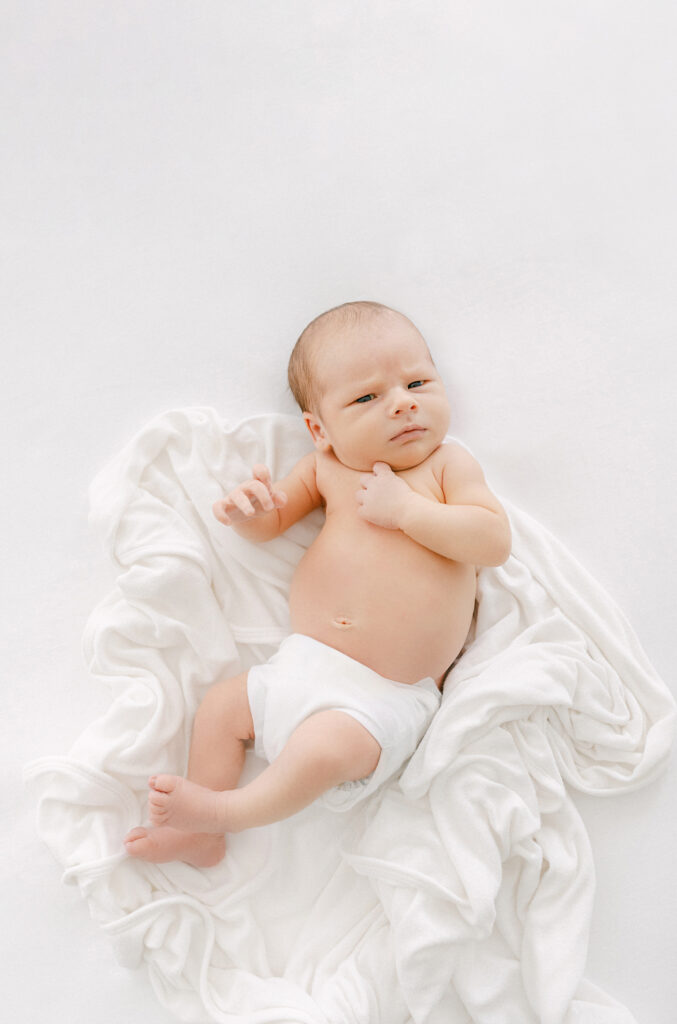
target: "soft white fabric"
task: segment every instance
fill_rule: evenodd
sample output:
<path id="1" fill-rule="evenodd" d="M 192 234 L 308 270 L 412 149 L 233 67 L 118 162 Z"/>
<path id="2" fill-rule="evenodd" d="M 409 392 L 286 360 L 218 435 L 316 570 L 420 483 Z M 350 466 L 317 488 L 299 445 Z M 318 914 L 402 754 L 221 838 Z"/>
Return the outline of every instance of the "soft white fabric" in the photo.
<path id="1" fill-rule="evenodd" d="M 249 669 L 247 689 L 254 726 L 256 753 L 270 763 L 278 756 L 292 733 L 303 720 L 320 711 L 339 710 L 353 717 L 373 735 L 382 748 L 376 769 L 363 779 L 343 783 L 325 793 L 320 799 L 325 806 L 337 811 L 348 811 L 397 774 L 416 749 L 440 703 L 440 692 L 432 678 L 427 677 L 412 685 L 386 679 L 364 665 L 325 644 L 304 635 L 292 634 L 283 641 L 279 649 L 267 663 Z"/>
<path id="2" fill-rule="evenodd" d="M 616 605 L 556 540 L 528 516 L 506 503 L 513 527 L 513 555 L 503 567 L 480 571 L 475 638 L 448 678 L 440 709 L 403 775 L 353 810 L 338 816 L 316 804 L 284 823 L 231 837 L 224 863 L 205 871 L 179 863 L 155 866 L 128 859 L 120 847 L 125 832 L 144 818 L 147 776 L 158 770 L 184 772 L 193 713 L 212 680 L 265 660 L 289 631 L 286 597 L 294 566 L 322 523 L 319 511 L 271 543 L 253 546 L 215 521 L 211 503 L 262 460 L 280 477 L 309 446 L 301 423 L 275 414 L 227 427 L 210 408 L 165 413 L 140 432 L 93 482 L 91 519 L 102 533 L 119 574 L 116 585 L 91 616 L 83 645 L 92 673 L 111 689 L 110 710 L 83 733 L 68 757 L 44 759 L 28 769 L 40 791 L 39 831 L 114 941 L 119 961 L 132 966 L 145 960 L 160 999 L 184 1020 L 251 1024 L 557 1024 L 632 1024 L 631 1014 L 582 979 L 594 886 L 589 840 L 565 787 L 603 796 L 650 782 L 665 765 L 673 732 L 674 705 Z"/>

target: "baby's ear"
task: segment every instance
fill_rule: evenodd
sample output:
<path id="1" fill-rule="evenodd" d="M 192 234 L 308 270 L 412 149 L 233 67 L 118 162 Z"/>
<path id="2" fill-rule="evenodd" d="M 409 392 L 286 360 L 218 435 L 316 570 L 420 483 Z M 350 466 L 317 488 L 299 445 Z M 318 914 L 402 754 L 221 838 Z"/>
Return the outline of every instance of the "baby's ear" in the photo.
<path id="1" fill-rule="evenodd" d="M 319 419 L 309 412 L 303 412 L 303 418 L 310 433 L 314 444 L 317 450 L 322 451 L 328 451 L 331 446 L 326 434 L 325 428 Z"/>

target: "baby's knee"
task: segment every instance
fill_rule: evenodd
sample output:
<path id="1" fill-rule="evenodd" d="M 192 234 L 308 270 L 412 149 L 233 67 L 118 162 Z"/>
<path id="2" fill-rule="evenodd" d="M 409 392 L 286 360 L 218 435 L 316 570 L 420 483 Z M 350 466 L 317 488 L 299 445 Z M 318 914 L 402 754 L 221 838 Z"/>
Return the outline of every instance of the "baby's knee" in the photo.
<path id="1" fill-rule="evenodd" d="M 352 745 L 347 762 L 348 770 L 345 774 L 344 781 L 356 781 L 371 775 L 376 769 L 382 752 L 380 744 L 366 728 L 355 722 L 355 724 L 362 732 L 355 731 Z"/>
<path id="2" fill-rule="evenodd" d="M 308 732 L 314 732 L 310 744 L 313 762 L 340 781 L 353 781 L 361 779 L 371 774 L 377 766 L 381 753 L 381 746 L 371 733 L 353 717 L 345 712 L 331 711 L 317 714 L 308 720 Z"/>
<path id="3" fill-rule="evenodd" d="M 208 721 L 215 719 L 228 724 L 229 728 L 236 734 L 239 739 L 250 740 L 254 738 L 254 729 L 247 691 L 247 679 L 248 673 L 244 672 L 239 675 L 216 683 L 209 689 L 198 710 L 196 717 L 202 718 Z"/>

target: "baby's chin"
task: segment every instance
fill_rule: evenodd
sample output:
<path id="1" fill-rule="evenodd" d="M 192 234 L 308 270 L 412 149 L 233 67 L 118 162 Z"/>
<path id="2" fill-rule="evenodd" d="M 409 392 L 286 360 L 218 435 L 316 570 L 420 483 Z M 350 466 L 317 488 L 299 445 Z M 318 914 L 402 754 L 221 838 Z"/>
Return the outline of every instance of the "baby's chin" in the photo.
<path id="1" fill-rule="evenodd" d="M 371 473 L 376 462 L 386 463 L 395 473 L 412 469 L 426 461 L 439 445 L 432 449 L 424 452 L 405 451 L 376 453 L 372 456 L 368 456 L 363 459 L 352 459 L 348 461 L 339 459 L 347 468 L 363 473 Z"/>

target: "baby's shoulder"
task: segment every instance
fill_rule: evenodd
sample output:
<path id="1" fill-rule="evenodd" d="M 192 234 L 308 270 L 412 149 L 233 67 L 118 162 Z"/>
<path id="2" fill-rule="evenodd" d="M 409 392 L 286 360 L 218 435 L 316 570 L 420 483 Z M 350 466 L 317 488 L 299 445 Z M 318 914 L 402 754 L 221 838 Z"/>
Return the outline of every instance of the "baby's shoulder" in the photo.
<path id="1" fill-rule="evenodd" d="M 317 467 L 315 452 L 310 452 L 302 457 L 294 466 L 289 475 L 280 483 L 283 490 L 292 487 L 306 492 L 314 505 L 320 504 L 322 498 L 318 488 Z"/>
<path id="2" fill-rule="evenodd" d="M 465 446 L 455 441 L 448 441 L 439 446 L 431 458 L 435 475 L 443 489 L 447 494 L 454 488 L 483 477 L 482 469 L 476 459 Z"/>
<path id="3" fill-rule="evenodd" d="M 459 481 L 464 475 L 464 454 L 468 454 L 464 448 L 456 442 L 451 441 L 443 443 L 431 453 L 427 457 L 424 461 L 408 469 L 398 471 L 398 475 L 402 476 L 410 487 L 442 503 L 446 502 L 446 493 L 453 480 Z"/>
<path id="4" fill-rule="evenodd" d="M 476 461 L 469 451 L 460 443 L 456 441 L 446 441 L 437 448 L 430 457 L 430 463 L 437 470 L 445 468 L 450 472 L 457 472 L 461 473 L 467 470 L 472 464 L 476 464 Z"/>

